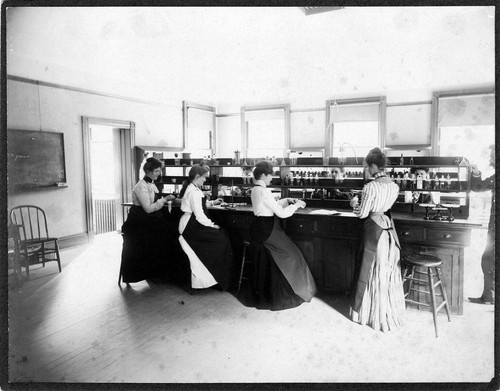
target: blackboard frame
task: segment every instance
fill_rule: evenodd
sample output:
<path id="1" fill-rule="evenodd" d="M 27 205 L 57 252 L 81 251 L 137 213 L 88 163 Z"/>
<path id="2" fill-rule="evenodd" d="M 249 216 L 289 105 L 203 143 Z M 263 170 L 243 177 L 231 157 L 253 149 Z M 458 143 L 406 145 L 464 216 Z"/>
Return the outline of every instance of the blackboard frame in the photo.
<path id="1" fill-rule="evenodd" d="M 67 187 L 64 140 L 64 134 L 60 132 L 38 131 L 15 129 L 7 129 L 7 161 L 8 187 L 9 191 L 36 190 Z"/>

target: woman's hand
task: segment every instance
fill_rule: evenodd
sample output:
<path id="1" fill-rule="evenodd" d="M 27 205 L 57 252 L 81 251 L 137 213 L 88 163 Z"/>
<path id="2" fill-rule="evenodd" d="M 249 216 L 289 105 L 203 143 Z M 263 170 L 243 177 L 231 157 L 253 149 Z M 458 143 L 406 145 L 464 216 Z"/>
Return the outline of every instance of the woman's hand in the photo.
<path id="1" fill-rule="evenodd" d="M 213 227 L 213 228 L 217 229 L 221 229 L 220 228 L 219 226 L 215 224 Z"/>
<path id="2" fill-rule="evenodd" d="M 165 202 L 171 201 L 177 198 L 173 195 L 169 195 L 164 197 Z"/>
<path id="3" fill-rule="evenodd" d="M 289 204 L 295 204 L 297 201 L 297 199 L 291 198 L 287 198 L 288 205 Z"/>
<path id="4" fill-rule="evenodd" d="M 306 204 L 305 201 L 301 200 L 296 200 L 295 205 L 296 205 L 300 208 L 305 208 Z"/>
<path id="5" fill-rule="evenodd" d="M 212 205 L 215 206 L 222 204 L 223 200 L 219 198 L 217 199 L 212 201 Z"/>

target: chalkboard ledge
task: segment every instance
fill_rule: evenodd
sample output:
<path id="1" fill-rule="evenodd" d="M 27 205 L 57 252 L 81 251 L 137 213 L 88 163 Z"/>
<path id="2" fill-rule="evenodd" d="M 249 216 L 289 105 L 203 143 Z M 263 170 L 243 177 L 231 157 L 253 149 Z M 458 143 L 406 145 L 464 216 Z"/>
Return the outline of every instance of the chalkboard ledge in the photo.
<path id="1" fill-rule="evenodd" d="M 45 185 L 21 184 L 17 184 L 9 186 L 9 190 L 12 191 L 35 191 L 44 190 L 57 189 L 68 188 L 68 185 L 65 183 L 61 184 Z"/>

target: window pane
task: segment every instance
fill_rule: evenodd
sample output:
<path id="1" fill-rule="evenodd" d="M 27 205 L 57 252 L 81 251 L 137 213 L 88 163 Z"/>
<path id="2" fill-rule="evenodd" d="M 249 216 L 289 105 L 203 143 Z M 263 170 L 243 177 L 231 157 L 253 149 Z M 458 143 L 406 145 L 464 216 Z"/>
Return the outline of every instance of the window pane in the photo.
<path id="1" fill-rule="evenodd" d="M 247 121 L 248 137 L 248 145 L 249 149 L 261 148 L 265 146 L 269 148 L 277 148 L 284 149 L 285 145 L 285 123 L 284 119 L 271 119 L 267 120 L 261 120 Z"/>
<path id="2" fill-rule="evenodd" d="M 193 152 L 196 150 L 211 149 L 211 138 L 213 133 L 215 113 L 211 111 L 202 110 L 191 107 L 188 108 L 187 129 L 187 149 Z M 210 151 L 208 155 L 211 155 Z"/>
<path id="3" fill-rule="evenodd" d="M 333 124 L 332 149 L 332 156 L 340 156 L 341 152 L 340 148 L 343 145 L 344 152 L 344 156 L 355 156 L 359 158 L 359 164 L 361 164 L 363 159 L 371 149 L 378 146 L 378 129 L 379 123 L 376 121 L 366 121 L 364 122 L 343 122 Z"/>
<path id="4" fill-rule="evenodd" d="M 217 119 L 218 126 L 217 129 L 217 157 L 234 157 L 234 150 L 241 150 L 241 117 L 239 116 L 219 117 Z"/>
<path id="5" fill-rule="evenodd" d="M 490 150 L 489 145 L 495 144 L 494 125 L 479 125 L 475 126 L 449 126 L 440 128 L 440 133 L 439 156 L 465 156 L 472 163 L 477 164 L 479 169 L 484 173 L 493 170 L 489 165 Z"/>

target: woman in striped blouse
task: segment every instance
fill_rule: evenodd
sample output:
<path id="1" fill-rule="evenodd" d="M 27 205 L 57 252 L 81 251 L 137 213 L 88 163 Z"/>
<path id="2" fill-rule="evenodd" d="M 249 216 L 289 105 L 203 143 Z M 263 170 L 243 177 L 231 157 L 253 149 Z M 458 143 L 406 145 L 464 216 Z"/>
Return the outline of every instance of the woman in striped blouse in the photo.
<path id="1" fill-rule="evenodd" d="M 364 186 L 361 197 L 361 204 L 356 197 L 351 200 L 351 205 L 356 216 L 362 219 L 366 219 L 363 225 L 360 254 L 359 273 L 352 311 L 352 318 L 361 324 L 370 326 L 376 330 L 387 331 L 401 326 L 405 307 L 403 288 L 400 266 L 400 246 L 390 213 L 390 209 L 398 197 L 399 189 L 397 185 L 384 174 L 387 158 L 379 148 L 374 148 L 367 155 L 365 161 L 366 168 L 373 180 Z"/>

